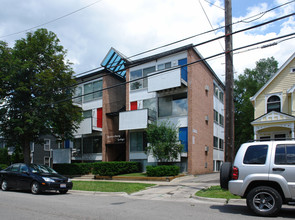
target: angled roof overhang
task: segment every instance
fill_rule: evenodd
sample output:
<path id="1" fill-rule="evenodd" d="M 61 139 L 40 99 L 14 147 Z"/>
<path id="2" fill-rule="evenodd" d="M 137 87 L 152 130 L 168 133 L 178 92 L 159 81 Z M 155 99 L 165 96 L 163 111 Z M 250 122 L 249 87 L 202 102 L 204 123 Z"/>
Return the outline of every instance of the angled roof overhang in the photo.
<path id="1" fill-rule="evenodd" d="M 101 65 L 102 66 L 109 71 L 114 74 L 124 79 L 126 79 L 126 65 L 127 61 L 128 61 L 126 57 L 118 51 L 113 48 L 111 48 L 102 62 Z"/>

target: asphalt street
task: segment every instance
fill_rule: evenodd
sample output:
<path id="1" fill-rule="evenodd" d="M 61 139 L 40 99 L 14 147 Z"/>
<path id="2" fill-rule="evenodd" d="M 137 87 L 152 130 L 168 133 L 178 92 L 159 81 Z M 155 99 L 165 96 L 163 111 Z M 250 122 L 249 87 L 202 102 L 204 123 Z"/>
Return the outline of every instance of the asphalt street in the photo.
<path id="1" fill-rule="evenodd" d="M 63 195 L 58 193 L 50 192 L 37 195 L 33 195 L 28 192 L 12 191 L 0 192 L 0 220 L 16 220 L 20 219 L 24 220 L 55 219 L 84 219 L 115 220 L 119 219 L 128 220 L 136 219 L 147 220 L 153 219 L 158 220 L 164 220 L 179 219 L 183 220 L 198 219 L 202 220 L 205 219 L 237 219 L 241 220 L 252 219 L 261 219 L 261 217 L 256 216 L 247 208 L 244 200 L 232 201 L 228 204 L 223 200 L 210 199 L 206 200 L 194 197 L 196 191 L 212 185 L 218 185 L 219 181 L 219 173 L 194 176 L 187 176 L 175 179 L 170 182 L 156 182 L 157 186 L 129 195 L 125 193 L 110 193 L 86 192 L 70 190 L 68 194 Z M 294 207 L 284 207 L 275 220 L 286 219 L 294 219 L 295 213 Z"/>

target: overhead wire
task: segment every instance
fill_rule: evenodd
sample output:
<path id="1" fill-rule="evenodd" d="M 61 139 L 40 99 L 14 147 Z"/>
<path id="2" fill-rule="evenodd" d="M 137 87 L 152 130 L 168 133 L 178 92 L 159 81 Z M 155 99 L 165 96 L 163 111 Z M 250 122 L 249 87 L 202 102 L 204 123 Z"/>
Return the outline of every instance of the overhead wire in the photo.
<path id="1" fill-rule="evenodd" d="M 153 52 L 153 51 L 165 48 L 169 46 L 183 42 L 193 38 L 207 34 L 213 32 L 217 31 L 221 29 L 225 28 L 225 26 L 220 26 L 220 27 L 197 34 L 181 39 L 164 45 L 147 50 L 136 54 L 128 57 L 126 58 L 127 60 L 135 57 L 143 55 L 147 53 Z M 244 22 L 244 21 L 257 16 L 263 14 L 261 17 L 267 13 L 274 10 L 292 3 L 295 2 L 295 0 L 291 0 L 291 1 L 285 3 L 277 6 L 268 10 L 241 20 L 234 22 L 230 25 L 235 25 Z M 77 76 L 82 75 L 88 72 L 88 71 L 74 75 Z M 260 18 L 255 18 L 257 19 L 253 19 L 252 22 L 258 19 Z M 251 21 L 247 22 L 244 23 L 250 23 Z M 96 68 L 99 69 L 100 67 Z"/>
<path id="2" fill-rule="evenodd" d="M 32 30 L 46 25 L 52 23 L 69 16 L 85 9 L 92 6 L 93 5 L 98 3 L 104 0 L 99 0 L 95 2 L 81 8 L 69 13 L 59 17 L 46 22 L 35 26 L 30 28 L 13 33 L 1 36 L 0 37 L 1 38 L 7 37 L 22 33 L 27 32 Z"/>
<path id="3" fill-rule="evenodd" d="M 286 15 L 269 21 L 259 24 L 249 27 L 236 31 L 231 33 L 232 35 L 249 30 L 274 22 L 291 16 L 295 15 L 295 13 L 291 13 L 291 14 Z M 206 44 L 219 39 L 224 37 L 227 35 L 222 35 L 224 36 L 221 36 L 205 41 L 198 44 L 193 45 L 193 47 L 195 47 Z M 131 65 L 127 67 L 129 68 L 128 69 L 142 64 L 143 63 L 139 63 L 135 65 Z M 217 56 L 212 56 L 214 57 L 209 57 L 205 59 L 210 59 Z M 225 53 L 228 53 L 228 51 L 225 52 L 220 54 L 218 54 L 218 56 Z M 66 88 L 74 87 L 72 86 L 70 86 Z M 81 84 L 81 83 L 77 84 L 75 86 Z M 85 81 L 81 82 L 84 83 L 85 83 Z M 138 80 L 137 78 L 135 81 Z M 126 71 L 127 69 L 127 68 L 125 69 Z M 274 38 L 277 39 L 279 38 Z M 91 81 L 93 80 L 92 78 Z M 122 71 L 121 69 L 120 71 Z M 116 73 L 115 71 L 114 73 Z M 66 89 L 65 87 L 64 89 Z"/>
<path id="4" fill-rule="evenodd" d="M 294 38 L 295 32 L 281 36 L 258 42 L 240 47 L 233 49 L 230 51 L 226 51 L 209 56 L 205 58 L 202 58 L 193 62 L 183 65 L 174 67 L 153 73 L 150 74 L 146 76 L 116 84 L 96 91 L 81 95 L 61 100 L 52 103 L 48 103 L 43 106 L 51 106 L 64 102 L 76 99 L 89 95 L 118 87 L 123 86 L 127 84 L 135 82 L 139 80 L 158 75 L 169 71 L 174 70 L 195 64 L 204 61 L 218 57 L 231 52 L 235 53 L 235 51 L 243 50 L 243 49 L 261 44 L 267 43 L 272 41 L 282 39 L 280 42 L 286 41 Z M 2 104 L 1 108 L 5 107 L 9 107 L 9 105 L 7 104 Z M 193 45 L 194 48 L 197 45 Z M 288 38 L 286 39 L 283 38 Z"/>

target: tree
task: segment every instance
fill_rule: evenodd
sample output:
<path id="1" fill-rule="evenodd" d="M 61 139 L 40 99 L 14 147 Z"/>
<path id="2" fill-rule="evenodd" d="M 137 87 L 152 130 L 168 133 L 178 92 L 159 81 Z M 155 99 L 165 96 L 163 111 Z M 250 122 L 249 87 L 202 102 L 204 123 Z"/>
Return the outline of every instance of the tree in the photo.
<path id="1" fill-rule="evenodd" d="M 235 148 L 237 149 L 243 143 L 253 139 L 253 129 L 251 123 L 254 119 L 254 109 L 252 104 L 250 98 L 255 95 L 258 91 L 269 79 L 278 69 L 278 63 L 273 57 L 265 59 L 261 59 L 256 63 L 256 67 L 254 69 L 250 69 L 246 68 L 243 74 L 238 76 L 238 78 L 234 82 L 234 92 L 235 114 Z"/>
<path id="2" fill-rule="evenodd" d="M 14 48 L 9 48 L 5 42 L 0 42 L 0 83 L 1 87 L 0 94 L 0 98 L 3 102 L 0 112 L 0 128 L 1 134 L 7 142 L 7 146 L 19 147 L 22 149 L 25 163 L 30 163 L 30 143 L 40 141 L 40 136 L 44 134 L 51 134 L 62 140 L 71 139 L 81 120 L 81 109 L 72 103 L 72 96 L 74 93 L 74 86 L 73 71 L 70 65 L 69 61 L 65 60 L 66 52 L 63 47 L 59 44 L 59 40 L 55 34 L 45 29 L 39 29 L 33 33 L 27 33 L 26 37 L 16 41 Z"/>
<path id="3" fill-rule="evenodd" d="M 183 146 L 178 139 L 177 134 L 178 129 L 172 124 L 168 122 L 163 122 L 158 125 L 155 123 L 149 124 L 149 125 L 146 131 L 147 133 L 147 140 L 149 144 L 146 149 L 146 154 L 152 154 L 158 161 L 163 162 L 170 162 L 176 160 L 181 152 L 183 148 Z"/>

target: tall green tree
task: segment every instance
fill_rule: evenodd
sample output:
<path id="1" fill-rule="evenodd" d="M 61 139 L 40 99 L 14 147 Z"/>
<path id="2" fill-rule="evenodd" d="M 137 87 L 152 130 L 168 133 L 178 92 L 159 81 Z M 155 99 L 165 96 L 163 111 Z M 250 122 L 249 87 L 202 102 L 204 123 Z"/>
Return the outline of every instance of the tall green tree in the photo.
<path id="1" fill-rule="evenodd" d="M 183 146 L 178 139 L 178 131 L 177 127 L 170 123 L 165 121 L 159 124 L 155 123 L 149 124 L 148 128 L 146 129 L 147 135 L 147 140 L 149 144 L 146 149 L 146 154 L 151 154 L 160 162 L 171 162 L 177 159 L 183 148 Z"/>
<path id="2" fill-rule="evenodd" d="M 42 134 L 51 134 L 62 140 L 71 139 L 73 133 L 77 128 L 81 120 L 81 109 L 72 103 L 72 97 L 75 88 L 71 86 L 75 84 L 75 82 L 70 62 L 66 60 L 66 52 L 60 44 L 59 40 L 55 34 L 45 29 L 39 29 L 33 33 L 27 33 L 26 37 L 16 41 L 13 48 L 9 48 L 5 42 L 0 42 L 0 99 L 3 103 L 0 112 L 0 132 L 7 142 L 7 146 L 13 146 L 22 148 L 25 163 L 30 163 L 30 142 L 38 142 Z"/>
<path id="3" fill-rule="evenodd" d="M 255 95 L 258 91 L 269 79 L 278 69 L 278 63 L 273 57 L 265 59 L 261 59 L 257 62 L 254 69 L 250 69 L 246 68 L 244 71 L 244 74 L 238 76 L 238 78 L 234 82 L 234 93 L 235 115 L 235 148 L 237 149 L 243 143 L 249 140 L 253 139 L 253 128 L 250 123 L 254 120 L 254 108 L 250 100 L 251 97 Z"/>

